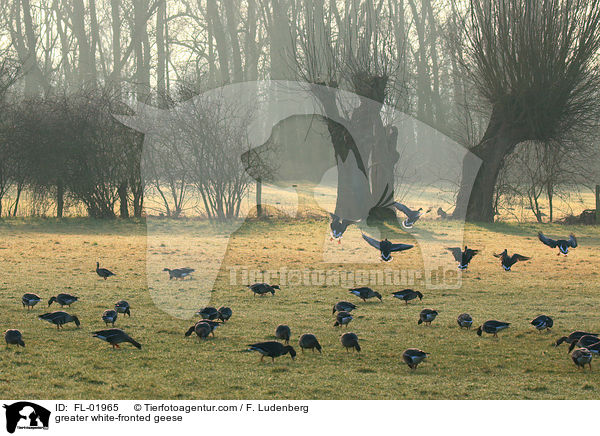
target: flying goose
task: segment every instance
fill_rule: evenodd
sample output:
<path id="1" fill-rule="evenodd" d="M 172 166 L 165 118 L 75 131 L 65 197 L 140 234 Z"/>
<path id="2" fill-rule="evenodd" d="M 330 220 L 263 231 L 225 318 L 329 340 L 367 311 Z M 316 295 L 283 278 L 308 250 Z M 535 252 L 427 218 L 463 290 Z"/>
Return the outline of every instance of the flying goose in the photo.
<path id="1" fill-rule="evenodd" d="M 191 275 L 195 270 L 191 268 L 180 268 L 174 269 L 164 268 L 163 271 L 165 271 L 169 273 L 169 280 L 173 279 L 174 277 L 177 281 L 177 279 L 181 279 L 183 280 L 184 278 L 189 276 L 191 279 Z"/>
<path id="2" fill-rule="evenodd" d="M 113 328 L 118 316 L 118 312 L 116 310 L 108 309 L 110 310 L 105 310 L 102 315 L 102 319 L 105 323 L 107 326 L 110 322 L 113 326 Z"/>
<path id="3" fill-rule="evenodd" d="M 71 304 L 77 301 L 78 301 L 78 297 L 69 294 L 63 293 L 61 293 L 56 296 L 51 297 L 48 302 L 48 306 L 50 306 L 53 302 L 57 302 L 61 307 L 68 306 L 70 307 Z"/>
<path id="4" fill-rule="evenodd" d="M 189 328 L 183 336 L 189 337 L 194 331 L 200 339 L 206 339 L 213 331 L 212 326 L 206 322 L 202 321 L 199 321 Z"/>
<path id="5" fill-rule="evenodd" d="M 366 302 L 367 299 L 374 298 L 378 298 L 381 302 L 382 300 L 382 296 L 378 292 L 374 291 L 370 288 L 366 287 L 361 287 L 359 288 L 353 288 L 349 289 L 349 292 L 354 295 L 355 295 L 360 298 L 364 301 Z"/>
<path id="6" fill-rule="evenodd" d="M 224 322 L 230 319 L 232 315 L 232 309 L 229 309 L 231 308 L 225 306 L 221 306 L 218 310 L 218 318 L 223 322 Z"/>
<path id="7" fill-rule="evenodd" d="M 336 240 L 340 243 L 344 233 L 349 225 L 358 223 L 357 221 L 342 219 L 338 216 L 334 214 L 330 213 L 331 220 L 330 227 L 331 241 Z"/>
<path id="8" fill-rule="evenodd" d="M 131 316 L 130 311 L 130 306 L 128 302 L 124 300 L 119 300 L 115 305 L 115 310 L 119 313 L 127 314 L 129 317 Z"/>
<path id="9" fill-rule="evenodd" d="M 100 330 L 92 333 L 93 337 L 103 340 L 111 344 L 113 348 L 120 348 L 119 344 L 124 342 L 128 342 L 137 348 L 141 350 L 142 345 L 136 341 L 123 331 L 123 330 L 115 328 L 110 328 L 112 329 Z"/>
<path id="10" fill-rule="evenodd" d="M 357 308 L 357 306 L 349 302 L 344 301 L 340 301 L 334 305 L 333 308 L 332 314 L 335 314 L 336 311 L 341 312 L 350 312 L 355 309 Z"/>
<path id="11" fill-rule="evenodd" d="M 518 261 L 525 261 L 531 259 L 531 257 L 527 257 L 516 253 L 511 256 L 508 256 L 506 248 L 502 253 L 498 254 L 494 254 L 494 256 L 501 259 L 501 264 L 505 271 L 511 271 L 511 267 Z"/>
<path id="12" fill-rule="evenodd" d="M 378 241 L 368 236 L 363 233 L 362 235 L 363 239 L 373 247 L 381 251 L 381 259 L 386 262 L 389 262 L 393 259 L 391 255 L 392 252 L 397 252 L 407 250 L 415 246 L 408 244 L 397 243 L 395 244 L 388 240 L 387 238 L 381 241 Z"/>
<path id="13" fill-rule="evenodd" d="M 336 317 L 336 322 L 334 323 L 334 327 L 347 325 L 348 324 L 352 321 L 353 317 L 350 313 L 343 311 L 338 313 Z"/>
<path id="14" fill-rule="evenodd" d="M 111 276 L 115 276 L 116 274 L 105 268 L 100 268 L 99 266 L 99 262 L 97 262 L 96 271 L 96 272 L 98 275 L 99 276 L 105 280 L 109 277 Z"/>
<path id="15" fill-rule="evenodd" d="M 409 348 L 404 351 L 402 355 L 404 361 L 412 370 L 416 370 L 418 365 L 426 359 L 430 354 L 415 348 Z"/>
<path id="16" fill-rule="evenodd" d="M 77 316 L 68 314 L 68 313 L 61 311 L 52 312 L 43 314 L 38 317 L 40 319 L 56 325 L 58 330 L 65 324 L 70 322 L 74 322 L 79 329 L 80 325 L 80 322 Z"/>
<path id="17" fill-rule="evenodd" d="M 293 361 L 295 359 L 296 353 L 293 347 L 288 345 L 284 345 L 278 342 L 274 341 L 268 341 L 247 345 L 250 347 L 247 351 L 255 351 L 260 353 L 261 357 L 260 361 L 262 362 L 265 356 L 271 357 L 273 362 L 276 357 L 282 356 L 289 353 Z"/>
<path id="18" fill-rule="evenodd" d="M 582 348 L 588 348 L 593 345 L 599 342 L 600 342 L 600 340 L 598 337 L 591 335 L 584 335 L 576 341 L 572 342 L 569 348 L 568 353 L 572 353 L 570 352 L 577 346 L 581 347 Z"/>
<path id="19" fill-rule="evenodd" d="M 473 323 L 473 320 L 471 316 L 467 313 L 463 313 L 458 316 L 457 321 L 458 325 L 462 328 L 470 329 Z"/>
<path id="20" fill-rule="evenodd" d="M 419 325 L 423 323 L 427 325 L 431 325 L 432 321 L 437 317 L 438 313 L 436 310 L 428 309 L 426 308 L 421 311 L 420 314 L 418 322 Z"/>
<path id="21" fill-rule="evenodd" d="M 421 301 L 423 297 L 423 295 L 421 292 L 412 290 L 413 289 L 406 289 L 392 293 L 393 297 L 397 298 L 404 301 L 408 305 L 408 301 L 412 300 L 418 297 Z"/>
<path id="22" fill-rule="evenodd" d="M 269 293 L 273 295 L 275 294 L 275 289 L 279 290 L 281 288 L 277 285 L 270 285 L 266 283 L 254 283 L 254 284 L 247 286 L 254 292 L 254 296 L 259 295 L 263 295 Z"/>
<path id="23" fill-rule="evenodd" d="M 425 212 L 422 212 L 422 207 L 417 210 L 412 210 L 408 207 L 398 202 L 394 202 L 393 205 L 394 207 L 406 215 L 406 219 L 402 222 L 402 226 L 407 229 L 411 229 L 416 222 L 423 215 L 430 212 L 431 208 Z"/>
<path id="24" fill-rule="evenodd" d="M 195 330 L 198 335 L 197 327 L 203 330 L 204 330 L 206 326 L 200 326 L 198 327 L 199 324 L 205 324 L 209 326 L 210 328 L 207 335 L 211 333 L 214 338 L 214 330 L 222 324 L 208 319 L 202 319 L 197 322 L 196 322 L 194 326 L 190 327 L 186 333 L 185 334 L 186 337 L 191 335 Z M 198 336 L 202 337 L 201 335 Z"/>
<path id="25" fill-rule="evenodd" d="M 571 356 L 573 361 L 578 368 L 584 369 L 586 364 L 588 364 L 591 370 L 592 353 L 586 348 L 579 348 L 574 350 Z"/>
<path id="26" fill-rule="evenodd" d="M 557 255 L 563 254 L 564 256 L 568 255 L 569 248 L 575 248 L 578 246 L 577 241 L 575 235 L 571 234 L 568 240 L 560 239 L 562 240 L 554 240 L 547 237 L 541 232 L 539 232 L 538 235 L 539 240 L 544 244 L 552 248 L 558 247 L 559 251 Z"/>
<path id="27" fill-rule="evenodd" d="M 469 264 L 473 257 L 479 253 L 479 250 L 475 250 L 468 248 L 465 244 L 464 250 L 462 250 L 458 247 L 450 247 L 446 249 L 453 254 L 454 259 L 458 262 L 458 269 L 462 270 L 466 270 Z"/>
<path id="28" fill-rule="evenodd" d="M 29 309 L 33 308 L 35 305 L 41 301 L 41 299 L 37 294 L 31 293 L 25 293 L 22 297 L 22 303 L 23 307 L 27 307 Z"/>
<path id="29" fill-rule="evenodd" d="M 531 324 L 539 331 L 546 330 L 550 330 L 553 326 L 553 319 L 550 317 L 546 315 L 540 315 L 531 321 Z"/>
<path id="30" fill-rule="evenodd" d="M 482 336 L 482 331 L 489 334 L 493 334 L 494 337 L 497 337 L 498 332 L 507 328 L 510 326 L 510 323 L 493 320 L 489 320 L 485 322 L 484 321 L 483 325 L 478 328 L 477 333 L 478 336 Z"/>
<path id="31" fill-rule="evenodd" d="M 291 333 L 289 326 L 281 324 L 276 327 L 275 333 L 275 337 L 278 339 L 284 340 L 286 344 L 289 344 Z"/>
<path id="32" fill-rule="evenodd" d="M 345 348 L 347 352 L 350 348 L 354 348 L 357 352 L 361 352 L 361 348 L 359 344 L 357 335 L 356 334 L 351 332 L 347 332 L 342 335 L 340 339 L 342 346 L 345 347 Z"/>
<path id="33" fill-rule="evenodd" d="M 313 353 L 315 349 L 320 353 L 322 352 L 322 348 L 315 335 L 308 333 L 302 335 L 299 339 L 299 346 L 304 354 L 304 349 L 312 349 Z"/>
<path id="34" fill-rule="evenodd" d="M 598 337 L 598 334 L 591 333 L 582 331 L 574 331 L 567 336 L 560 337 L 556 342 L 555 344 L 555 348 L 564 342 L 571 344 L 578 341 L 581 337 L 588 335 L 590 336 L 594 336 Z"/>
<path id="35" fill-rule="evenodd" d="M 18 346 L 25 347 L 25 344 L 22 338 L 22 335 L 20 331 L 15 329 L 9 329 L 5 331 L 4 339 L 5 338 L 7 348 L 11 345 L 17 345 L 18 348 Z"/>
<path id="36" fill-rule="evenodd" d="M 217 309 L 213 307 L 207 306 L 197 311 L 196 314 L 197 315 L 201 316 L 203 319 L 207 319 L 212 320 L 216 319 L 219 317 L 219 313 Z"/>

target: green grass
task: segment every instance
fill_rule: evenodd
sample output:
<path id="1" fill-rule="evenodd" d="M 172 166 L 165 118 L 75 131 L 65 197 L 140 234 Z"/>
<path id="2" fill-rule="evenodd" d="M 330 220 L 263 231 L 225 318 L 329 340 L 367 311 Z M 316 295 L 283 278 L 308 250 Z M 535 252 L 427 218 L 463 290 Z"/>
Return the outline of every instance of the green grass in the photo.
<path id="1" fill-rule="evenodd" d="M 0 347 L 0 396 L 5 398 L 140 399 L 233 399 L 237 398 L 326 399 L 600 399 L 600 372 L 595 361 L 591 372 L 577 370 L 566 353 L 566 345 L 554 349 L 553 340 L 576 329 L 600 331 L 597 309 L 600 295 L 597 266 L 600 259 L 600 229 L 589 227 L 542 226 L 547 234 L 555 236 L 576 232 L 581 244 L 566 260 L 536 240 L 537 225 L 504 224 L 466 227 L 465 243 L 483 251 L 464 275 L 461 289 L 421 290 L 426 298 L 408 305 L 391 298 L 392 286 L 377 286 L 385 300 L 362 303 L 340 286 L 285 286 L 273 297 L 254 297 L 239 285 L 229 285 L 229 266 L 239 266 L 264 270 L 282 267 L 338 270 L 423 267 L 419 249 L 397 255 L 391 264 L 322 263 L 324 247 L 372 260 L 377 254 L 360 240 L 360 233 L 352 226 L 340 247 L 325 239 L 326 220 L 315 220 L 245 223 L 230 241 L 225 260 L 210 301 L 212 306 L 229 305 L 234 313 L 230 322 L 216 330 L 216 338 L 203 341 L 182 335 L 194 321 L 174 318 L 155 305 L 147 284 L 174 292 L 192 291 L 200 281 L 171 282 L 158 271 L 147 272 L 146 252 L 153 254 L 167 266 L 179 266 L 179 259 L 198 259 L 192 266 L 200 271 L 208 254 L 201 238 L 193 235 L 183 241 L 147 247 L 146 227 L 140 222 L 76 220 L 9 220 L 0 222 L 0 328 L 20 328 L 27 346 L 23 349 Z M 127 345 L 113 352 L 107 344 L 91 337 L 90 332 L 104 327 L 99 315 L 121 298 L 131 302 L 132 318 L 119 317 L 117 324 L 144 345 L 141 351 Z M 295 362 L 286 356 L 261 364 L 257 354 L 242 352 L 248 343 L 273 339 L 275 327 L 282 322 L 290 325 L 298 356 Z M 62 291 L 77 294 L 81 300 L 65 311 L 80 316 L 82 329 L 69 324 L 61 332 L 36 317 L 47 310 L 46 299 Z M 466 310 L 478 324 L 490 318 L 511 322 L 511 328 L 495 339 L 457 328 L 456 316 Z M 344 330 L 333 328 L 332 305 L 340 299 L 355 302 L 359 307 L 351 324 Z M 506 248 L 534 257 L 531 261 L 517 264 L 512 273 L 505 273 L 491 254 Z M 401 358 L 403 349 L 416 346 L 432 354 L 416 371 L 410 371 Z M 316 334 L 324 348 L 323 354 L 301 353 L 296 344 L 299 336 L 307 331 Z M 346 353 L 338 341 L 341 332 L 353 331 L 359 336 L 363 353 Z M 553 333 L 537 333 L 528 322 L 542 312 L 555 318 Z M 425 306 L 441 311 L 431 327 L 417 325 L 418 313 Z M 24 292 L 36 292 L 45 300 L 29 312 L 21 307 L 20 298 Z M 99 279 L 94 272 L 96 259 L 119 275 L 106 281 Z M 181 221 L 177 226 L 198 232 L 209 228 L 200 221 Z M 423 231 L 442 232 L 447 225 L 425 220 L 421 225 Z M 409 242 L 409 235 L 395 237 Z"/>

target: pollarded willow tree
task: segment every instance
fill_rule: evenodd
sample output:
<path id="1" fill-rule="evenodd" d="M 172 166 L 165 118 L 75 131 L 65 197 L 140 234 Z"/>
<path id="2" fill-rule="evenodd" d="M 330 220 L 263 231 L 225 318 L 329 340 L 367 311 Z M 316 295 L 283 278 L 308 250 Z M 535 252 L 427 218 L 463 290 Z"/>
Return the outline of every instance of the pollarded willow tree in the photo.
<path id="1" fill-rule="evenodd" d="M 580 147 L 578 136 L 588 134 L 597 125 L 600 82 L 597 59 L 600 42 L 600 0 L 469 0 L 469 14 L 465 23 L 466 59 L 464 66 L 480 95 L 490 105 L 491 115 L 484 137 L 470 150 L 482 160 L 482 165 L 474 181 L 463 179 L 459 192 L 455 216 L 466 216 L 469 221 L 494 221 L 493 201 L 497 178 L 507 156 L 511 154 L 517 144 L 527 141 L 567 143 L 572 147 Z M 465 168 L 473 163 L 470 159 Z"/>

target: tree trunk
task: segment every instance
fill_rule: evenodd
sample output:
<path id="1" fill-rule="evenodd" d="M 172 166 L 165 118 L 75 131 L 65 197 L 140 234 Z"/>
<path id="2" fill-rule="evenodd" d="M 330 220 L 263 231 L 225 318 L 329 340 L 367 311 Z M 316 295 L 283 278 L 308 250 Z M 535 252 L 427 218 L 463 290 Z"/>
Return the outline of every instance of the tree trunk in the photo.
<path id="1" fill-rule="evenodd" d="M 19 184 L 17 188 L 17 195 L 15 201 L 13 210 L 12 215 L 14 217 L 16 217 L 18 209 L 21 193 L 23 188 L 22 184 Z"/>
<path id="2" fill-rule="evenodd" d="M 117 192 L 119 197 L 120 205 L 120 217 L 123 218 L 129 218 L 128 200 L 127 195 L 127 183 L 123 183 L 118 187 Z"/>
<path id="3" fill-rule="evenodd" d="M 56 201 L 56 205 L 57 209 L 56 214 L 57 218 L 62 218 L 63 216 L 64 204 L 64 187 L 62 181 L 59 181 L 57 184 Z"/>
<path id="4" fill-rule="evenodd" d="M 257 178 L 256 181 L 256 202 L 257 214 L 257 218 L 260 218 L 262 215 L 262 182 L 261 178 Z"/>

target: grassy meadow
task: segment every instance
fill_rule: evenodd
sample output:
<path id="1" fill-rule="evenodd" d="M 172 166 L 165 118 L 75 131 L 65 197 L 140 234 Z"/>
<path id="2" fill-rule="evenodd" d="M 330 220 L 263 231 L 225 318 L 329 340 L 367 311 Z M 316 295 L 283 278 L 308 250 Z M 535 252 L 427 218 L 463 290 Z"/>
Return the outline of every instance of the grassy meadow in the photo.
<path id="1" fill-rule="evenodd" d="M 341 286 L 284 286 L 275 296 L 255 297 L 240 284 L 229 284 L 229 267 L 265 270 L 282 267 L 347 270 L 381 268 L 383 264 L 323 263 L 324 250 L 343 250 L 359 258 L 375 259 L 378 254 L 361 240 L 358 228 L 350 227 L 340 246 L 326 239 L 327 219 L 308 219 L 246 222 L 232 236 L 209 305 L 232 307 L 233 319 L 216 330 L 216 337 L 204 341 L 182 335 L 194 321 L 173 317 L 156 305 L 148 290 L 147 252 L 160 255 L 168 267 L 190 266 L 199 271 L 208 255 L 194 235 L 189 237 L 187 247 L 148 246 L 145 223 L 118 220 L 102 222 L 85 219 L 17 219 L 0 221 L 0 329 L 16 328 L 22 331 L 27 348 L 0 347 L 0 396 L 4 398 L 75 399 L 578 399 L 600 399 L 600 368 L 595 360 L 592 371 L 577 370 L 567 353 L 567 345 L 552 347 L 556 338 L 577 329 L 600 332 L 599 301 L 600 228 L 526 224 L 466 225 L 464 236 L 467 245 L 482 250 L 462 277 L 461 288 L 428 290 L 415 285 L 425 296 L 407 305 L 389 296 L 397 286 L 372 286 L 383 295 L 383 301 L 360 301 Z M 130 301 L 132 318 L 120 316 L 116 324 L 144 345 L 140 351 L 125 343 L 119 351 L 92 337 L 90 331 L 104 328 L 100 314 L 121 298 Z M 259 363 L 259 354 L 242 352 L 249 343 L 272 339 L 276 325 L 289 324 L 298 356 L 294 362 L 287 356 Z M 46 307 L 48 298 L 61 292 L 76 294 L 80 300 L 65 310 L 80 317 L 82 328 L 68 323 L 62 331 L 36 317 L 59 306 Z M 469 311 L 476 327 L 489 318 L 513 323 L 498 339 L 457 328 L 456 316 Z M 539 229 L 554 238 L 575 232 L 581 245 L 564 258 L 535 238 Z M 339 300 L 353 301 L 358 307 L 348 328 L 333 328 L 332 305 Z M 508 274 L 491 254 L 506 249 L 534 257 L 529 262 L 517 263 Z M 149 282 L 175 293 L 195 288 L 197 280 L 171 282 L 159 269 Z M 395 256 L 388 268 L 420 268 L 424 262 L 418 248 Z M 416 346 L 432 355 L 413 372 L 401 361 L 402 350 Z M 297 345 L 298 336 L 309 331 L 317 335 L 323 347 L 323 354 L 301 353 Z M 358 334 L 362 348 L 361 355 L 344 351 L 338 338 L 346 330 Z M 555 318 L 552 333 L 538 333 L 528 322 L 542 312 Z M 441 313 L 431 326 L 417 325 L 418 314 L 422 308 L 435 308 Z M 22 308 L 20 299 L 24 292 L 35 292 L 44 299 L 32 311 Z M 118 274 L 105 282 L 94 273 L 96 260 Z M 447 224 L 424 220 L 418 224 L 426 231 L 441 232 Z M 390 230 L 392 239 L 410 243 L 411 235 Z M 203 223 L 192 220 L 180 223 L 201 233 Z M 178 256 L 187 256 L 184 266 L 178 263 Z"/>

